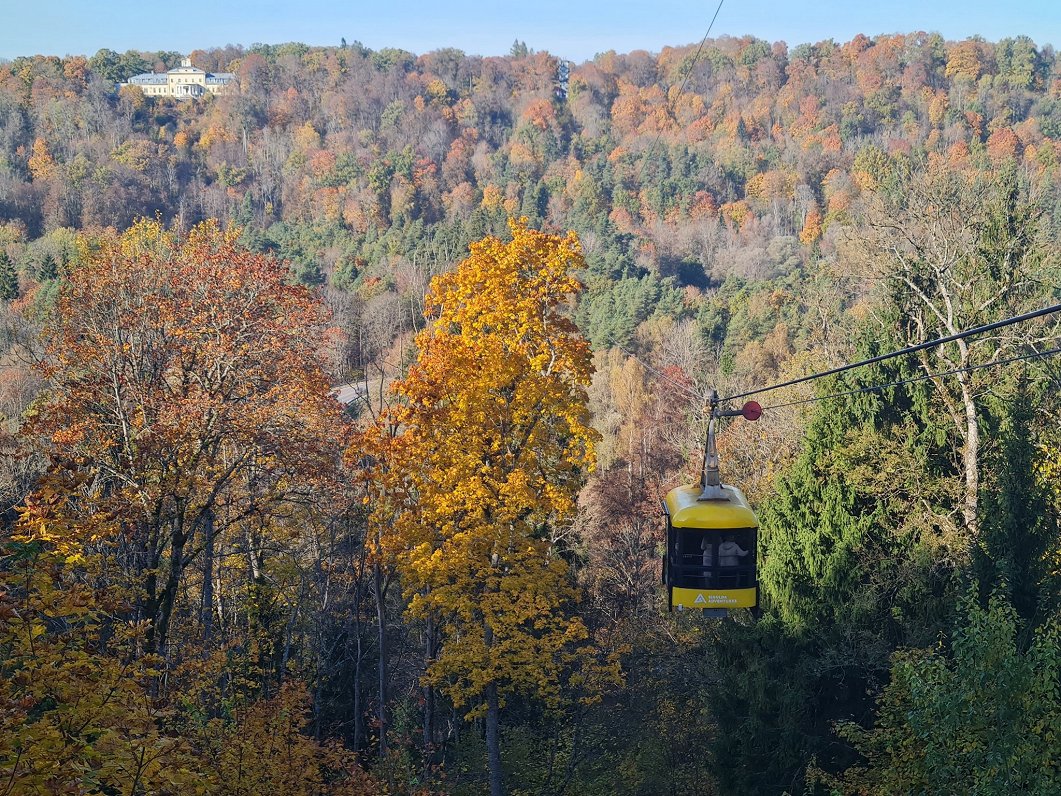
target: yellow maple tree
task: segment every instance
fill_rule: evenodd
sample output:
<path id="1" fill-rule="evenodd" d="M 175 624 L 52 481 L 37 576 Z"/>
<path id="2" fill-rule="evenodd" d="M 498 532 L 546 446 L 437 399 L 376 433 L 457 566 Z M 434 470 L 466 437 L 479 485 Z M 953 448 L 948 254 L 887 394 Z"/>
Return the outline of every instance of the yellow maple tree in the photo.
<path id="1" fill-rule="evenodd" d="M 392 527 L 403 542 L 398 564 L 413 616 L 430 617 L 440 627 L 443 643 L 425 675 L 472 718 L 485 717 L 492 793 L 500 793 L 499 713 L 508 695 L 523 693 L 557 708 L 566 700 L 594 701 L 605 683 L 619 678 L 615 661 L 599 662 L 585 625 L 571 610 L 577 592 L 555 539 L 571 518 L 583 476 L 593 465 L 596 433 L 589 425 L 586 390 L 592 372 L 590 348 L 563 310 L 581 287 L 572 271 L 584 266 L 577 237 L 548 235 L 528 228 L 525 219 L 510 223 L 511 243 L 490 237 L 472 245 L 470 255 L 453 271 L 435 278 L 426 301 L 429 326 L 418 338 L 418 358 L 406 377 L 393 388 L 404 401 L 397 413 L 402 433 L 394 440 L 401 464 L 388 471 L 407 498 Z"/>
<path id="2" fill-rule="evenodd" d="M 58 167 L 49 149 L 46 141 L 39 137 L 34 140 L 31 155 L 28 160 L 28 166 L 34 181 L 42 181 L 52 179 L 58 174 Z"/>
<path id="3" fill-rule="evenodd" d="M 288 682 L 272 698 L 232 693 L 232 679 L 224 710 L 211 715 L 203 691 L 218 691 L 218 678 L 203 670 L 176 700 L 163 699 L 153 686 L 166 662 L 159 656 L 136 656 L 146 624 L 119 621 L 124 594 L 119 590 L 94 586 L 107 563 L 99 557 L 85 556 L 74 565 L 48 543 L 0 540 L 0 738 L 0 793 L 21 796 L 44 794 L 127 794 L 131 796 L 242 796 L 253 793 L 281 793 L 290 796 L 366 796 L 383 791 L 336 740 L 317 741 L 304 731 L 309 721 L 308 694 L 298 683 Z M 231 649 L 217 657 L 231 658 Z"/>

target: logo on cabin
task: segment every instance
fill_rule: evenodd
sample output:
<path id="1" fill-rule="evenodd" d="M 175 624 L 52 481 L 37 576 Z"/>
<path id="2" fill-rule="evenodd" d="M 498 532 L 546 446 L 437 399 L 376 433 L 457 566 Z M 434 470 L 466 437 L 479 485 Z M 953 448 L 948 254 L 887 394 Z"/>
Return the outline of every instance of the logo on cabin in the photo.
<path id="1" fill-rule="evenodd" d="M 694 602 L 697 605 L 706 604 L 706 600 L 703 594 L 698 594 Z"/>
<path id="2" fill-rule="evenodd" d="M 717 594 L 711 594 L 708 601 L 712 604 L 736 605 L 737 600 L 727 595 Z"/>

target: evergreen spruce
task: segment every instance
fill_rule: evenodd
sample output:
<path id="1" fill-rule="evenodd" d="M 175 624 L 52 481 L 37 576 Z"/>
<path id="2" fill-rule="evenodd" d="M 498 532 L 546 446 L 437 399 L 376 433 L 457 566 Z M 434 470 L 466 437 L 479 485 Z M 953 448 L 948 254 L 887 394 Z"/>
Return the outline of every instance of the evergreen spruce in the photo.
<path id="1" fill-rule="evenodd" d="M 4 251 L 0 250 L 0 300 L 10 301 L 19 297 L 20 293 L 18 275 L 13 263 L 8 255 Z"/>
<path id="2" fill-rule="evenodd" d="M 1056 541 L 1058 518 L 1050 504 L 1045 483 L 1036 476 L 1037 450 L 1034 427 L 1037 410 L 1048 400 L 1023 373 L 1013 388 L 1001 386 L 989 410 L 988 427 L 996 444 L 986 461 L 985 474 L 983 540 L 977 551 L 974 570 L 984 594 L 1006 585 L 1009 602 L 1022 620 L 1036 624 L 1049 612 L 1050 580 L 1056 580 L 1050 560 L 1050 548 Z"/>
<path id="3" fill-rule="evenodd" d="M 57 279 L 59 276 L 59 270 L 55 259 L 51 254 L 46 254 L 41 261 L 38 271 L 39 279 L 43 282 Z"/>
<path id="4" fill-rule="evenodd" d="M 710 751 L 722 793 L 762 793 L 801 792 L 809 760 L 826 773 L 836 774 L 856 762 L 854 749 L 836 739 L 836 722 L 859 721 L 872 712 L 872 695 L 885 685 L 892 653 L 899 647 L 930 645 L 947 625 L 954 602 L 953 571 L 936 559 L 940 523 L 946 522 L 945 496 L 953 492 L 955 473 L 946 456 L 923 384 L 821 402 L 808 425 L 802 454 L 776 482 L 776 494 L 760 507 L 760 588 L 764 618 L 757 624 L 724 626 L 714 650 L 720 671 L 709 702 L 720 732 Z M 822 395 L 910 377 L 914 365 L 899 362 L 820 384 Z M 853 359 L 892 349 L 891 341 L 874 339 L 868 330 Z M 941 510 L 911 513 L 911 505 L 932 506 L 939 499 Z"/>

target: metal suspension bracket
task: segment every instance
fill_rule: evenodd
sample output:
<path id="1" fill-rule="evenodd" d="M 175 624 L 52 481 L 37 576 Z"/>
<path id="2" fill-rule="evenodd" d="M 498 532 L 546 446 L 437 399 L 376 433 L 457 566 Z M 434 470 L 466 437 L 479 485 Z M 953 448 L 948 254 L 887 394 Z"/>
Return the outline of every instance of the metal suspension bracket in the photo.
<path id="1" fill-rule="evenodd" d="M 721 417 L 732 417 L 741 416 L 750 421 L 758 420 L 762 413 L 762 407 L 755 401 L 748 401 L 740 409 L 730 410 L 719 409 L 719 398 L 716 390 L 711 390 L 708 395 L 709 417 L 707 437 L 701 486 L 703 490 L 697 500 L 704 501 L 728 499 L 723 487 L 720 474 L 720 460 L 717 451 L 715 434 L 717 419 Z"/>
<path id="2" fill-rule="evenodd" d="M 708 395 L 709 413 L 709 418 L 701 486 L 702 491 L 698 499 L 702 501 L 713 500 L 725 500 L 725 494 L 722 489 L 719 465 L 720 461 L 717 451 L 715 435 L 716 431 L 716 424 L 719 413 L 718 405 L 719 401 L 717 391 L 712 389 Z"/>

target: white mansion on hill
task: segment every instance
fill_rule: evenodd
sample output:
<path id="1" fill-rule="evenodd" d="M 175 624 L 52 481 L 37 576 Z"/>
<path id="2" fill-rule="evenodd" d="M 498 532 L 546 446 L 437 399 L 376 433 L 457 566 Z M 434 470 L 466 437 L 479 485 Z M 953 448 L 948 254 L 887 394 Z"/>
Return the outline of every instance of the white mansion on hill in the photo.
<path id="1" fill-rule="evenodd" d="M 119 86 L 138 86 L 146 96 L 167 96 L 181 98 L 189 98 L 200 97 L 207 93 L 216 94 L 227 93 L 235 89 L 238 85 L 235 74 L 229 73 L 208 73 L 191 65 L 190 59 L 183 58 L 180 66 L 165 73 L 144 73 L 133 76 Z"/>

